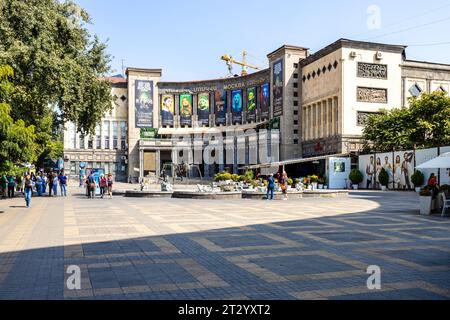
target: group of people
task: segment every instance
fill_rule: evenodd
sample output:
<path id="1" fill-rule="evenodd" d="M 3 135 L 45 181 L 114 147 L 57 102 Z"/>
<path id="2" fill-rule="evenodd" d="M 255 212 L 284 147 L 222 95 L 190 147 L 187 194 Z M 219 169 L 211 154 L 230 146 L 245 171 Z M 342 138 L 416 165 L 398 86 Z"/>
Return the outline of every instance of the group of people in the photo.
<path id="1" fill-rule="evenodd" d="M 61 196 L 67 197 L 67 185 L 68 179 L 62 170 L 60 173 L 54 172 L 50 172 L 47 174 L 43 172 L 39 172 L 38 174 L 32 173 L 28 173 L 23 176 L 5 175 L 2 176 L 0 182 L 2 194 L 2 198 L 14 198 L 16 193 L 16 192 L 21 192 L 24 196 L 27 208 L 30 208 L 31 200 L 33 193 L 40 197 L 46 194 L 48 187 L 48 196 L 58 196 L 58 187 L 59 187 Z"/>
<path id="2" fill-rule="evenodd" d="M 283 196 L 283 200 L 288 200 L 288 196 L 287 192 L 288 188 L 288 178 L 287 174 L 284 170 L 283 173 L 279 172 L 275 175 L 271 174 L 268 178 L 267 191 L 266 199 L 269 200 L 274 200 L 274 195 L 275 189 L 277 182 L 281 189 Z"/>
<path id="3" fill-rule="evenodd" d="M 113 188 L 113 178 L 112 174 L 105 175 L 101 174 L 98 180 L 93 173 L 90 173 L 85 180 L 86 190 L 86 195 L 91 199 L 95 198 L 97 188 L 101 189 L 100 190 L 100 196 L 102 199 L 106 195 L 112 198 Z"/>

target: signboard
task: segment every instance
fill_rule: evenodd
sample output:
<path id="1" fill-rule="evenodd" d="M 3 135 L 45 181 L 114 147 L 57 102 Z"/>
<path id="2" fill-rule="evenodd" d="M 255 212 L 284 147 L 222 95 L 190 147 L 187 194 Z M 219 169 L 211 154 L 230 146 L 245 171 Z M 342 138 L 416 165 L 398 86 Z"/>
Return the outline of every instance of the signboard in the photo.
<path id="1" fill-rule="evenodd" d="M 243 123 L 242 122 L 242 110 L 243 112 L 242 103 L 243 102 L 242 95 L 242 90 L 236 90 L 232 91 L 232 120 L 233 124 Z"/>
<path id="2" fill-rule="evenodd" d="M 175 100 L 173 95 L 162 95 L 161 98 L 161 110 L 162 126 L 173 126 L 174 124 L 174 104 Z"/>
<path id="3" fill-rule="evenodd" d="M 210 98 L 209 93 L 203 93 L 198 95 L 198 106 L 197 110 L 198 120 L 201 126 L 202 125 L 209 126 L 210 102 Z"/>
<path id="4" fill-rule="evenodd" d="M 158 133 L 158 129 L 141 129 L 140 132 L 140 138 L 143 139 L 153 139 L 157 137 Z"/>
<path id="5" fill-rule="evenodd" d="M 192 124 L 192 114 L 193 110 L 192 105 L 192 95 L 190 94 L 181 94 L 180 97 L 180 124 L 183 126 L 188 125 L 186 126 L 191 126 Z"/>
<path id="6" fill-rule="evenodd" d="M 284 81 L 283 62 L 283 58 L 273 64 L 273 101 L 274 117 L 283 115 L 283 85 Z"/>
<path id="7" fill-rule="evenodd" d="M 221 89 L 215 91 L 215 97 L 214 101 L 215 105 L 215 119 L 216 125 L 226 125 L 227 102 L 227 93 L 225 90 Z"/>
<path id="8" fill-rule="evenodd" d="M 153 128 L 153 81 L 147 81 L 135 80 L 135 124 L 136 128 Z"/>
<path id="9" fill-rule="evenodd" d="M 265 84 L 261 86 L 260 97 L 260 115 L 261 120 L 264 120 L 269 119 L 270 115 L 270 87 L 268 83 Z"/>
<path id="10" fill-rule="evenodd" d="M 350 173 L 351 167 L 351 158 L 328 158 L 328 183 L 330 189 L 347 189 L 348 177 Z"/>
<path id="11" fill-rule="evenodd" d="M 256 121 L 256 113 L 257 103 L 256 88 L 254 87 L 252 88 L 248 88 L 247 91 L 247 121 Z"/>

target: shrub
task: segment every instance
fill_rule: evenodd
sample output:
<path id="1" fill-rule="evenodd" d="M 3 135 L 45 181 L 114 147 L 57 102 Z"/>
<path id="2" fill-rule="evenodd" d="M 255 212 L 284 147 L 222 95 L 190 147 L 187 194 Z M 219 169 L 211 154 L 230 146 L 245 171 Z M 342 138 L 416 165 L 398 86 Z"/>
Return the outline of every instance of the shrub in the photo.
<path id="1" fill-rule="evenodd" d="M 231 176 L 231 180 L 234 182 L 238 182 L 240 177 L 238 174 L 232 174 Z"/>
<path id="2" fill-rule="evenodd" d="M 318 177 L 317 175 L 314 175 L 310 176 L 310 179 L 311 183 L 317 183 L 319 178 Z"/>
<path id="3" fill-rule="evenodd" d="M 423 185 L 424 183 L 425 178 L 422 172 L 418 170 L 411 176 L 411 180 L 415 187 L 419 187 Z"/>
<path id="4" fill-rule="evenodd" d="M 389 175 L 385 169 L 383 168 L 382 168 L 379 174 L 379 181 L 382 186 L 387 186 L 389 183 Z"/>
<path id="5" fill-rule="evenodd" d="M 245 181 L 249 182 L 253 180 L 254 180 L 254 174 L 252 170 L 247 170 L 244 175 L 245 179 Z"/>
<path id="6" fill-rule="evenodd" d="M 350 173 L 349 178 L 353 185 L 354 184 L 359 184 L 363 182 L 363 175 L 359 170 L 355 169 L 353 169 Z"/>
<path id="7" fill-rule="evenodd" d="M 431 190 L 427 188 L 423 188 L 420 192 L 420 196 L 430 197 L 432 196 L 432 192 Z"/>
<path id="8" fill-rule="evenodd" d="M 223 173 L 219 173 L 215 175 L 214 180 L 215 181 L 217 182 L 222 181 L 232 180 L 232 175 L 230 173 L 226 172 L 221 172 Z"/>
<path id="9" fill-rule="evenodd" d="M 288 181 L 288 185 L 292 186 L 294 183 L 293 179 L 289 178 Z"/>

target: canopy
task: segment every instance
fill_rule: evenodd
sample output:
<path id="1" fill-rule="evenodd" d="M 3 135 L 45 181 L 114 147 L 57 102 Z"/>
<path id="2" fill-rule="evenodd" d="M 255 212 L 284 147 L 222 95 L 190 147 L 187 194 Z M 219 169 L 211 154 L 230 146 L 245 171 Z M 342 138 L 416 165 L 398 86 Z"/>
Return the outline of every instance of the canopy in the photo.
<path id="1" fill-rule="evenodd" d="M 445 169 L 450 168 L 450 152 L 446 153 L 445 153 L 440 156 L 422 164 L 418 166 L 417 165 L 417 169 Z"/>

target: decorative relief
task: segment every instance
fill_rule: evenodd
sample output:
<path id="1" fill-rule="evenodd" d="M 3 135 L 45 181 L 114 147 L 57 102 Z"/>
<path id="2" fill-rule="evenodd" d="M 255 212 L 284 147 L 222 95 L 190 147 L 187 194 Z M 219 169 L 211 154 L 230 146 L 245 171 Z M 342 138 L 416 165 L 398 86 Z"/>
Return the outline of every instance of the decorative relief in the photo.
<path id="1" fill-rule="evenodd" d="M 387 89 L 372 88 L 362 87 L 358 87 L 357 90 L 357 101 L 361 102 L 380 103 L 386 103 L 388 102 Z"/>
<path id="2" fill-rule="evenodd" d="M 369 116 L 378 114 L 380 113 L 372 112 L 364 112 L 358 111 L 357 114 L 357 126 L 365 126 L 365 124 Z"/>
<path id="3" fill-rule="evenodd" d="M 381 64 L 364 63 L 358 62 L 358 71 L 357 76 L 360 77 L 366 78 L 383 79 L 387 79 L 388 77 L 388 69 L 387 65 Z"/>

